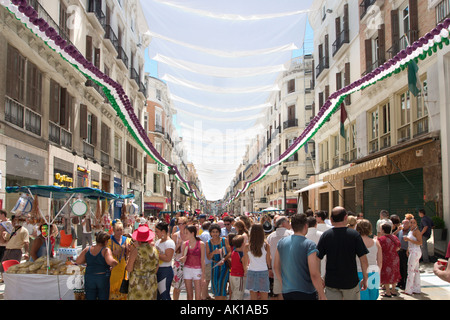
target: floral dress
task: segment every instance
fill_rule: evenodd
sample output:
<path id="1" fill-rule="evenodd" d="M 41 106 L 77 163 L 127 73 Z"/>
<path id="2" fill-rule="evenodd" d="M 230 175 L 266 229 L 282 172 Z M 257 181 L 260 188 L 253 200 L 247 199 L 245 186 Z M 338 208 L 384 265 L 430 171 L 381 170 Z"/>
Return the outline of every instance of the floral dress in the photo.
<path id="1" fill-rule="evenodd" d="M 400 259 L 397 252 L 397 248 L 400 248 L 400 241 L 395 235 L 389 234 L 378 238 L 380 244 L 382 249 L 382 268 L 380 274 L 380 284 L 394 284 L 399 282 L 401 278 L 400 271 Z"/>
<path id="2" fill-rule="evenodd" d="M 157 277 L 156 275 L 159 264 L 159 254 L 155 247 L 147 243 L 141 245 L 137 248 L 138 254 L 135 261 L 133 270 L 130 274 L 129 285 L 129 292 L 127 298 L 129 300 L 157 300 Z"/>

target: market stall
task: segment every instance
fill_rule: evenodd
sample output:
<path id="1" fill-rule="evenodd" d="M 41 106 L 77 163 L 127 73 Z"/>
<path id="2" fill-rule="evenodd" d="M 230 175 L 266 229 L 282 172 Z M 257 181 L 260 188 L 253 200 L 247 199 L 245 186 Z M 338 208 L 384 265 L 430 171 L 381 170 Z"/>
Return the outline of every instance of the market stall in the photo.
<path id="1" fill-rule="evenodd" d="M 134 195 L 124 195 L 112 194 L 95 188 L 74 188 L 54 186 L 24 186 L 20 187 L 6 187 L 6 193 L 22 193 L 16 205 L 11 212 L 18 216 L 26 218 L 33 224 L 46 224 L 51 227 L 62 216 L 63 229 L 69 232 L 74 219 L 85 219 L 87 231 L 105 229 L 110 228 L 110 220 L 108 212 L 102 212 L 100 202 L 105 200 L 111 202 L 118 200 L 133 199 Z M 10 267 L 4 275 L 5 289 L 5 299 L 13 300 L 18 299 L 29 299 L 50 300 L 73 299 L 83 292 L 84 267 L 75 265 L 69 260 L 65 260 L 67 256 L 75 258 L 77 253 L 74 248 L 60 248 L 56 253 L 56 258 L 53 258 L 48 254 L 39 258 L 35 261 L 29 261 Z M 48 211 L 45 215 L 39 207 L 38 197 L 50 198 Z M 45 237 L 47 252 L 51 251 L 51 231 L 43 237 Z M 97 204 L 94 211 L 89 200 L 96 200 Z M 123 214 L 126 219 L 126 210 Z M 59 201 L 59 206 L 54 203 Z"/>

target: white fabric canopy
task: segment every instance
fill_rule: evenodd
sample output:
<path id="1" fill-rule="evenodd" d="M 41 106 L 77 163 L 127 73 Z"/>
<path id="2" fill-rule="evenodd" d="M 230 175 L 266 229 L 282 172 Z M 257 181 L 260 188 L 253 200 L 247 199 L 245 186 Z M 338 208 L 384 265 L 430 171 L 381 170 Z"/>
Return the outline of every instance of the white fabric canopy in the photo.
<path id="1" fill-rule="evenodd" d="M 149 34 L 152 38 L 148 51 L 149 58 L 158 63 L 158 77 L 167 83 L 172 101 L 177 111 L 178 127 L 181 122 L 191 126 L 198 121 L 202 122 L 202 131 L 183 128 L 183 135 L 190 134 L 189 144 L 193 149 L 188 152 L 197 170 L 205 197 L 209 200 L 222 199 L 234 176 L 246 149 L 245 143 L 238 140 L 234 146 L 230 146 L 228 135 L 234 131 L 238 137 L 242 130 L 252 128 L 261 121 L 265 111 L 270 105 L 267 100 L 271 94 L 280 90 L 275 81 L 281 72 L 288 70 L 293 51 L 302 47 L 305 31 L 307 16 L 312 0 L 303 1 L 293 0 L 239 0 L 219 1 L 197 0 L 147 0 L 140 1 L 150 29 Z M 227 168 L 218 175 L 211 159 L 220 158 L 222 151 L 223 167 Z M 218 138 L 212 143 L 203 141 L 204 137 L 209 137 L 213 131 Z"/>

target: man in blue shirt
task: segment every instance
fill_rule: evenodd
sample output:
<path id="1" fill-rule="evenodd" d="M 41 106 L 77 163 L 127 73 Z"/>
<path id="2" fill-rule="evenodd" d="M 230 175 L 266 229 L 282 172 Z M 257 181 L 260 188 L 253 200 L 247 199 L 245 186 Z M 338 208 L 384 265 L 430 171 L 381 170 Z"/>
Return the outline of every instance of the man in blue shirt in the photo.
<path id="1" fill-rule="evenodd" d="M 318 251 L 314 242 L 305 237 L 308 229 L 306 214 L 294 214 L 291 219 L 291 224 L 294 234 L 279 240 L 274 260 L 274 270 L 277 277 L 281 281 L 283 298 L 286 300 L 326 300 L 323 283 L 320 272 L 320 261 L 317 255 Z"/>
<path id="2" fill-rule="evenodd" d="M 421 231 L 422 235 L 422 244 L 421 248 L 422 252 L 422 258 L 424 263 L 429 263 L 430 261 L 429 257 L 428 250 L 427 242 L 431 235 L 432 229 L 434 226 L 432 219 L 427 216 L 426 217 L 426 213 L 424 209 L 420 209 L 419 211 L 419 215 L 421 219 L 419 229 Z"/>

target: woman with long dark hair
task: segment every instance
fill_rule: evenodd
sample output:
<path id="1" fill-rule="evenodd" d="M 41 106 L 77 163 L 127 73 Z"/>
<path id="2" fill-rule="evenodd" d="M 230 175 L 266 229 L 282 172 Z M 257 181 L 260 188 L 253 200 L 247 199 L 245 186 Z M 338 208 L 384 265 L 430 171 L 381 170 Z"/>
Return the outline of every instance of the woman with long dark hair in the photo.
<path id="1" fill-rule="evenodd" d="M 187 300 L 193 300 L 194 294 L 192 285 L 194 284 L 195 292 L 195 300 L 201 300 L 201 286 L 205 279 L 205 245 L 197 236 L 197 229 L 195 225 L 190 225 L 185 228 L 185 233 L 188 240 L 183 243 L 182 250 L 183 256 L 179 259 L 184 263 L 183 274 L 187 295 Z"/>
<path id="2" fill-rule="evenodd" d="M 246 288 L 250 291 L 250 300 L 258 300 L 258 292 L 261 300 L 268 300 L 268 294 L 270 290 L 269 271 L 271 269 L 270 247 L 265 238 L 264 230 L 262 224 L 254 224 L 251 229 L 249 241 L 249 249 L 248 253 L 249 259 L 249 264 L 247 274 Z"/>
<path id="3" fill-rule="evenodd" d="M 229 268 L 225 262 L 231 254 L 229 243 L 227 238 L 221 238 L 221 227 L 217 224 L 212 224 L 209 230 L 211 238 L 206 245 L 206 254 L 209 260 L 212 260 L 211 267 L 211 287 L 216 300 L 226 300 L 227 292 L 227 285 L 229 278 Z"/>
<path id="4" fill-rule="evenodd" d="M 170 290 L 171 286 L 174 276 L 172 265 L 172 259 L 174 255 L 175 249 L 175 243 L 169 236 L 169 224 L 164 221 L 160 221 L 155 227 L 155 232 L 158 239 L 156 243 L 156 247 L 159 253 L 159 267 L 157 273 L 157 282 L 159 283 L 165 279 L 165 291 L 161 292 L 158 290 L 157 296 L 157 300 L 171 300 L 170 294 Z"/>

